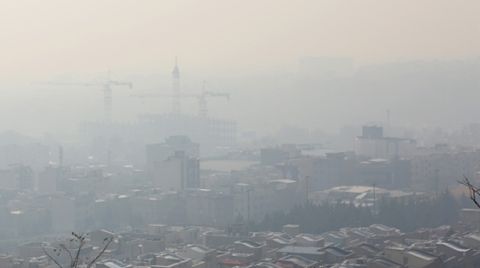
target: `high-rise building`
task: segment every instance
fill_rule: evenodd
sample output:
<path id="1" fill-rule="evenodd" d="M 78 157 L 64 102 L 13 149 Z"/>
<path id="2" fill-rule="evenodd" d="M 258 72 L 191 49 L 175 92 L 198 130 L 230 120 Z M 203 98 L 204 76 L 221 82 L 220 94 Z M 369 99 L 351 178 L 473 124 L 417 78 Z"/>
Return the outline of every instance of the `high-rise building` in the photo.
<path id="1" fill-rule="evenodd" d="M 362 136 L 357 136 L 355 140 L 355 152 L 357 155 L 372 158 L 380 158 L 387 159 L 407 157 L 411 156 L 414 154 L 416 147 L 416 141 L 412 139 L 393 137 L 385 137 L 383 134 L 383 128 L 378 126 L 363 126 Z"/>
<path id="2" fill-rule="evenodd" d="M 152 168 L 152 179 L 154 186 L 158 187 L 164 190 L 182 191 L 188 188 L 200 188 L 200 170 L 198 158 L 189 157 L 184 151 L 176 151 L 174 155 L 162 161 L 154 162 Z"/>
<path id="3" fill-rule="evenodd" d="M 192 142 L 189 137 L 185 136 L 171 136 L 166 138 L 164 143 L 160 143 L 150 144 L 146 145 L 146 160 L 147 170 L 150 172 L 152 168 L 155 164 L 157 162 L 163 161 L 167 159 L 178 151 L 182 151 L 188 156 L 194 158 L 199 158 L 199 144 Z"/>

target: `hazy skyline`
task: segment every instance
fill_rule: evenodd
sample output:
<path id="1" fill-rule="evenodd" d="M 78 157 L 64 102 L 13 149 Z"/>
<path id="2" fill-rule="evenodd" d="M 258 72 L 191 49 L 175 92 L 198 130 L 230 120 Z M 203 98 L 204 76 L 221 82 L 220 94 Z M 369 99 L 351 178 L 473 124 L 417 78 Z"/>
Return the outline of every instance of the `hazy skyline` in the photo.
<path id="1" fill-rule="evenodd" d="M 35 82 L 50 80 L 85 80 L 102 77 L 110 69 L 116 78 L 136 80 L 134 91 L 121 89 L 114 92 L 114 119 L 129 122 L 142 112 L 170 112 L 170 100 L 143 102 L 129 98 L 129 94 L 162 90 L 170 92 L 169 78 L 174 57 L 178 56 L 183 77 L 182 83 L 186 91 L 199 91 L 201 80 L 206 79 L 217 89 L 230 92 L 233 96 L 229 103 L 212 100 L 212 115 L 239 120 L 240 126 L 272 132 L 281 125 L 294 125 L 311 128 L 336 127 L 354 122 L 360 124 L 367 121 L 384 120 L 385 109 L 391 109 L 398 124 L 421 125 L 446 124 L 475 121 L 476 109 L 474 84 L 454 77 L 462 96 L 474 96 L 463 102 L 463 106 L 451 113 L 441 107 L 444 96 L 429 107 L 445 114 L 433 117 L 418 100 L 433 92 L 412 85 L 406 80 L 352 86 L 338 94 L 334 88 L 302 88 L 281 74 L 293 74 L 297 72 L 299 59 L 306 56 L 351 58 L 356 66 L 394 62 L 476 59 L 480 54 L 480 20 L 477 15 L 480 8 L 480 2 L 472 0 L 458 1 L 438 0 L 400 1 L 369 0 L 359 1 L 290 1 L 276 0 L 254 1 L 195 0 L 163 1 L 144 0 L 67 2 L 59 0 L 40 1 L 27 0 L 11 2 L 4 1 L 0 9 L 0 84 L 4 96 L 1 109 L 4 128 L 28 131 L 54 131 L 72 129 L 82 120 L 97 120 L 102 118 L 102 98 L 100 88 L 48 88 L 35 86 Z M 410 87 L 399 101 L 392 98 L 403 86 Z M 196 113 L 197 103 L 191 101 L 184 106 L 187 112 Z M 273 81 L 279 77 L 287 80 Z M 372 96 L 364 93 L 375 92 Z"/>
<path id="2" fill-rule="evenodd" d="M 102 267 L 243 268 L 398 267 L 480 267 L 480 15 L 480 0 L 27 0 L 0 0 L 0 241 L 0 268 Z"/>
<path id="3" fill-rule="evenodd" d="M 480 9 L 480 3 L 474 0 L 458 1 L 441 0 L 395 1 L 370 0 L 362 1 L 289 1 L 275 0 L 253 1 L 191 0 L 169 1 L 104 1 L 87 1 L 69 2 L 57 0 L 40 1 L 27 0 L 23 1 L 3 1 L 0 13 L 1 20 L 0 69 L 3 77 L 38 77 L 67 72 L 81 72 L 102 71 L 106 69 L 133 71 L 169 69 L 175 55 L 194 72 L 205 73 L 219 73 L 257 71 L 288 68 L 302 56 L 323 56 L 350 57 L 361 63 L 373 63 L 419 59 L 445 59 L 474 57 L 480 55 L 480 23 L 477 14 Z"/>

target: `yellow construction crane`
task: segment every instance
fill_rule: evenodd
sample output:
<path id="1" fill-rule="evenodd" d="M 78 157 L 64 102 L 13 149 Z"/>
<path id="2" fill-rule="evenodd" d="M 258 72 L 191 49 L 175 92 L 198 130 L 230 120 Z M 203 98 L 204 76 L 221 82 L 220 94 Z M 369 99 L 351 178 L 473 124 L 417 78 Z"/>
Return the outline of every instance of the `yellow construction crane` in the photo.
<path id="1" fill-rule="evenodd" d="M 110 122 L 112 118 L 112 97 L 113 99 L 112 88 L 114 86 L 128 86 L 131 90 L 133 87 L 133 83 L 129 82 L 117 81 L 109 78 L 105 81 L 97 82 L 47 82 L 41 84 L 60 86 L 74 86 L 97 87 L 101 87 L 103 91 L 104 109 L 105 120 Z"/>

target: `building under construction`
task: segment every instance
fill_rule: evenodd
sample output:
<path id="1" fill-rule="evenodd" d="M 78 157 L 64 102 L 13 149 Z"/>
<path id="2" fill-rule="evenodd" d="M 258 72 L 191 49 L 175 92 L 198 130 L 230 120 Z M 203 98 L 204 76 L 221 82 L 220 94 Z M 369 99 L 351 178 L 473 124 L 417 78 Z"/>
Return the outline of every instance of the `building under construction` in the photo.
<path id="1" fill-rule="evenodd" d="M 229 98 L 229 94 L 207 91 L 204 86 L 201 94 L 182 94 L 180 90 L 180 72 L 176 63 L 172 73 L 172 95 L 142 95 L 137 97 L 149 98 L 162 97 L 167 97 L 172 99 L 172 112 L 168 114 L 149 114 L 139 115 L 136 121 L 128 123 L 119 123 L 109 120 L 85 123 L 82 127 L 82 131 L 89 142 L 94 141 L 93 149 L 111 153 L 120 149 L 118 144 L 111 144 L 117 142 L 144 146 L 148 144 L 162 142 L 168 137 L 180 135 L 187 136 L 194 142 L 200 144 L 200 152 L 201 156 L 212 156 L 226 151 L 236 144 L 237 129 L 235 121 L 213 118 L 207 115 L 207 98 L 214 97 L 220 97 Z M 198 100 L 199 108 L 198 115 L 187 115 L 181 113 L 181 98 L 194 98 Z"/>

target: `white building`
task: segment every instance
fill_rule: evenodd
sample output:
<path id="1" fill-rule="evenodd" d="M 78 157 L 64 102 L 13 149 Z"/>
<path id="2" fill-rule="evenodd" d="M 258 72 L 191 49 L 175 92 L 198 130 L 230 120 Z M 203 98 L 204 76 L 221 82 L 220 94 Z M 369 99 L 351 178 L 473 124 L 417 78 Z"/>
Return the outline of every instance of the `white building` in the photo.
<path id="1" fill-rule="evenodd" d="M 392 137 L 387 137 L 383 136 L 383 128 L 376 126 L 364 126 L 362 136 L 357 136 L 355 139 L 355 152 L 357 155 L 372 158 L 382 158 L 387 159 L 409 157 L 415 153 L 416 147 L 416 141 L 412 139 Z"/>

